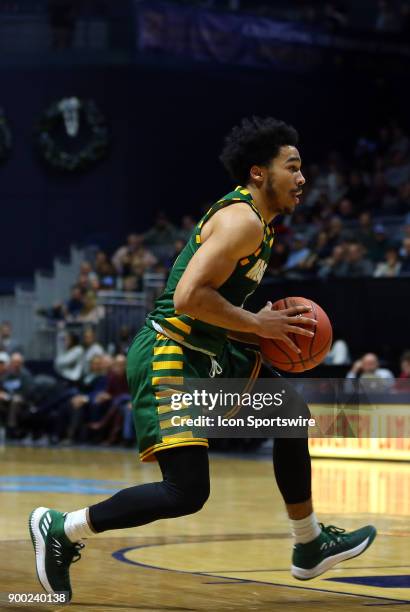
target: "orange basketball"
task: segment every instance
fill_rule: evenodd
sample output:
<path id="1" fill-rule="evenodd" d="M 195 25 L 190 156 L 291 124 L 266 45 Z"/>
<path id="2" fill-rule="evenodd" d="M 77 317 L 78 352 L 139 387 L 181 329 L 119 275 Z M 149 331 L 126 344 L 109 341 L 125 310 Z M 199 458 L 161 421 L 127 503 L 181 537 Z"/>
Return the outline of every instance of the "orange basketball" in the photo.
<path id="1" fill-rule="evenodd" d="M 306 298 L 300 297 L 291 297 L 276 301 L 272 306 L 272 310 L 277 310 L 286 309 L 294 306 L 305 305 L 311 307 L 311 312 L 303 313 L 303 317 L 311 318 L 317 320 L 316 328 L 313 326 L 306 326 L 310 331 L 314 331 L 315 335 L 311 338 L 290 332 L 289 336 L 294 343 L 301 349 L 301 353 L 296 353 L 281 340 L 261 338 L 260 343 L 261 351 L 265 359 L 273 366 L 283 371 L 290 372 L 301 372 L 309 370 L 317 366 L 323 361 L 330 349 L 332 342 L 332 327 L 329 318 L 322 308 L 314 302 Z"/>

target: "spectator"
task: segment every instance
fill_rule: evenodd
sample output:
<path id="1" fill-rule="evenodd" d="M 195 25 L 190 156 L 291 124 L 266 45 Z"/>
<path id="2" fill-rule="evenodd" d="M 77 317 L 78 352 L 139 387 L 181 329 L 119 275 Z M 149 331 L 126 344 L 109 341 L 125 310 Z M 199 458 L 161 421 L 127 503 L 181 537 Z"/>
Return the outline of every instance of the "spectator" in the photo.
<path id="1" fill-rule="evenodd" d="M 167 216 L 163 211 L 157 213 L 153 227 L 149 230 L 148 230 L 144 236 L 145 244 L 154 246 L 172 245 L 179 235 L 176 228 L 172 225 Z"/>
<path id="2" fill-rule="evenodd" d="M 82 375 L 84 376 L 90 374 L 90 368 L 91 362 L 95 356 L 101 356 L 104 352 L 103 348 L 96 340 L 95 331 L 90 327 L 86 327 L 83 332 L 83 340 L 82 344 L 84 349 L 83 362 L 83 368 Z"/>
<path id="3" fill-rule="evenodd" d="M 81 289 L 78 285 L 74 285 L 72 288 L 70 297 L 65 306 L 65 318 L 70 321 L 70 320 L 74 320 L 77 318 L 84 307 L 84 300 L 83 293 Z"/>
<path id="4" fill-rule="evenodd" d="M 399 276 L 401 268 L 401 263 L 399 260 L 398 250 L 393 247 L 391 247 L 386 250 L 385 255 L 385 261 L 378 264 L 374 273 L 374 276 L 378 278 L 383 277 L 390 277 L 390 278 Z"/>
<path id="5" fill-rule="evenodd" d="M 324 363 L 327 365 L 341 366 L 342 365 L 349 365 L 351 362 L 350 354 L 348 345 L 346 341 L 342 339 L 340 334 L 335 331 L 334 334 L 334 338 L 336 338 L 332 345 L 331 349 L 327 355 Z"/>
<path id="6" fill-rule="evenodd" d="M 368 248 L 368 257 L 375 263 L 383 261 L 387 249 L 393 246 L 390 240 L 388 239 L 385 227 L 381 224 L 376 224 L 374 228 L 373 236 L 373 240 L 372 244 Z"/>
<path id="7" fill-rule="evenodd" d="M 124 276 L 130 273 L 130 266 L 131 258 L 134 252 L 138 249 L 142 242 L 143 237 L 135 233 L 133 233 L 128 235 L 126 245 L 121 246 L 114 254 L 112 258 L 112 263 L 115 269 L 119 275 Z"/>
<path id="8" fill-rule="evenodd" d="M 406 237 L 403 241 L 402 248 L 400 251 L 400 254 L 402 259 L 402 263 L 400 273 L 401 276 L 410 276 L 410 238 Z"/>
<path id="9" fill-rule="evenodd" d="M 372 217 L 371 213 L 368 211 L 363 211 L 360 215 L 358 221 L 359 225 L 358 229 L 354 232 L 354 236 L 355 240 L 363 245 L 367 249 L 371 248 L 374 243 L 374 229 Z"/>
<path id="10" fill-rule="evenodd" d="M 88 291 L 84 297 L 84 303 L 83 308 L 80 314 L 77 318 L 78 322 L 94 324 L 98 324 L 105 316 L 105 310 L 103 306 L 97 304 L 97 297 L 94 291 Z"/>
<path id="11" fill-rule="evenodd" d="M 331 256 L 324 261 L 319 270 L 319 277 L 324 278 L 331 278 L 340 277 L 344 275 L 345 267 L 345 263 L 346 247 L 343 245 L 336 245 L 333 249 Z"/>
<path id="12" fill-rule="evenodd" d="M 395 386 L 395 391 L 410 393 L 410 351 L 406 350 L 402 355 L 400 359 L 400 373 L 396 381 Z"/>
<path id="13" fill-rule="evenodd" d="M 79 336 L 72 332 L 66 332 L 64 340 L 64 346 L 58 343 L 57 355 L 55 359 L 54 366 L 56 371 L 65 381 L 72 382 L 78 382 L 81 377 L 83 369 L 84 352 L 84 348 L 81 346 Z"/>
<path id="14" fill-rule="evenodd" d="M 328 243 L 328 248 L 330 253 L 334 247 L 344 241 L 344 236 L 343 232 L 344 228 L 342 220 L 338 217 L 332 217 L 329 221 L 327 225 Z"/>
<path id="15" fill-rule="evenodd" d="M 341 220 L 345 220 L 349 221 L 357 217 L 357 215 L 351 200 L 347 198 L 343 198 L 339 203 L 337 209 L 338 214 Z"/>
<path id="16" fill-rule="evenodd" d="M 344 265 L 342 271 L 341 276 L 354 278 L 363 277 L 368 277 L 373 275 L 373 265 L 371 261 L 365 257 L 365 251 L 362 245 L 357 243 L 348 244 Z"/>
<path id="17" fill-rule="evenodd" d="M 60 439 L 65 435 L 62 445 L 67 445 L 71 444 L 77 439 L 77 435 L 81 433 L 81 437 L 86 441 L 87 431 L 81 429 L 87 417 L 87 411 L 93 403 L 98 395 L 106 390 L 107 384 L 107 372 L 103 355 L 95 355 L 91 360 L 88 374 L 84 376 L 81 382 L 79 392 L 68 399 L 64 409 L 60 411 L 59 418 L 59 428 L 58 435 Z"/>
<path id="18" fill-rule="evenodd" d="M 12 324 L 8 321 L 3 321 L 0 326 L 0 351 L 8 353 L 10 355 L 16 352 L 22 353 L 23 351 L 22 347 L 19 341 L 13 338 L 12 331 Z"/>
<path id="19" fill-rule="evenodd" d="M 91 420 L 89 427 L 91 431 L 109 434 L 104 443 L 110 444 L 114 443 L 118 438 L 122 430 L 123 422 L 123 405 L 128 403 L 131 399 L 129 393 L 125 370 L 126 366 L 126 359 L 124 355 L 117 355 L 114 360 L 111 370 L 108 376 L 107 390 L 100 393 L 95 397 Z"/>
<path id="20" fill-rule="evenodd" d="M 306 240 L 302 234 L 295 234 L 290 252 L 286 262 L 283 267 L 283 271 L 287 277 L 295 278 L 304 276 L 304 265 L 310 254 L 310 249 L 306 245 Z"/>
<path id="21" fill-rule="evenodd" d="M 135 335 L 127 325 L 122 325 L 119 330 L 117 339 L 115 344 L 109 346 L 109 352 L 112 354 L 119 354 L 126 355 Z"/>
<path id="22" fill-rule="evenodd" d="M 34 380 L 32 375 L 27 369 L 24 364 L 24 358 L 21 353 L 13 353 L 10 358 L 6 375 L 2 383 L 0 383 L 0 401 L 6 404 L 8 410 L 7 423 L 6 421 L 8 436 L 12 438 L 21 437 L 21 432 L 18 427 L 21 420 L 23 411 L 28 409 L 30 398 L 34 388 Z"/>
<path id="23" fill-rule="evenodd" d="M 366 389 L 373 391 L 386 391 L 392 388 L 394 381 L 394 374 L 388 369 L 384 368 L 380 368 L 378 356 L 373 353 L 368 353 L 355 362 L 351 370 L 347 373 L 346 378 L 349 379 L 355 379 L 366 380 Z"/>
<path id="24" fill-rule="evenodd" d="M 116 271 L 114 265 L 110 262 L 106 253 L 102 251 L 98 251 L 95 258 L 94 268 L 99 280 L 101 289 L 112 289 L 115 287 Z"/>

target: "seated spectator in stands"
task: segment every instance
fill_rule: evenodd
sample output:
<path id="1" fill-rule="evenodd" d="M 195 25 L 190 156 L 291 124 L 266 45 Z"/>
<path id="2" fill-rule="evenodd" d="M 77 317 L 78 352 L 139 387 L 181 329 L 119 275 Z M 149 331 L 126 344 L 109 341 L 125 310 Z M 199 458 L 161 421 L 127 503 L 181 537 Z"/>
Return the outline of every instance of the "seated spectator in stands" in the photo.
<path id="1" fill-rule="evenodd" d="M 351 200 L 347 198 L 343 198 L 339 203 L 337 207 L 337 212 L 341 220 L 348 221 L 355 219 L 357 215 Z"/>
<path id="2" fill-rule="evenodd" d="M 181 223 L 181 228 L 178 233 L 181 240 L 186 244 L 195 228 L 196 224 L 195 219 L 190 215 L 183 215 Z"/>
<path id="3" fill-rule="evenodd" d="M 397 380 L 396 378 L 395 389 L 396 391 L 410 393 L 410 351 L 406 350 L 402 355 L 400 359 L 400 373 Z"/>
<path id="4" fill-rule="evenodd" d="M 8 368 L 10 361 L 10 357 L 7 352 L 2 351 L 0 354 L 0 427 L 5 426 L 7 421 L 8 416 L 8 412 L 9 394 L 3 389 L 3 385 L 8 373 Z"/>
<path id="5" fill-rule="evenodd" d="M 79 392 L 69 398 L 65 405 L 64 409 L 60 410 L 59 419 L 58 435 L 59 439 L 64 438 L 63 443 L 65 445 L 71 444 L 76 440 L 78 435 L 81 435 L 82 441 L 86 441 L 87 435 L 87 430 L 81 430 L 87 418 L 89 406 L 93 404 L 98 395 L 106 390 L 108 378 L 103 355 L 96 355 L 91 359 L 89 371 L 82 379 L 79 385 Z"/>
<path id="6" fill-rule="evenodd" d="M 145 247 L 144 243 L 144 239 L 141 235 L 139 246 L 135 250 L 130 257 L 130 261 L 131 273 L 138 275 L 143 276 L 145 272 L 150 271 L 158 263 L 158 259 L 149 249 Z"/>
<path id="7" fill-rule="evenodd" d="M 341 275 L 340 276 L 353 278 L 364 277 L 368 277 L 373 275 L 373 264 L 369 259 L 365 257 L 365 250 L 362 244 L 352 243 L 347 246 L 345 260 Z"/>
<path id="8" fill-rule="evenodd" d="M 333 207 L 336 203 L 345 197 L 347 190 L 346 178 L 344 174 L 338 171 L 334 171 L 336 172 L 331 172 L 328 176 L 328 193 L 330 202 Z"/>
<path id="9" fill-rule="evenodd" d="M 376 224 L 374 228 L 374 235 L 373 242 L 367 249 L 367 254 L 370 260 L 376 263 L 384 260 L 385 254 L 388 249 L 393 246 L 392 241 L 388 238 L 387 234 L 386 229 L 383 224 Z"/>
<path id="10" fill-rule="evenodd" d="M 178 232 L 169 220 L 165 212 L 159 211 L 156 215 L 154 226 L 144 234 L 144 239 L 145 243 L 150 246 L 154 246 L 172 245 L 178 237 Z"/>
<path id="11" fill-rule="evenodd" d="M 84 297 L 84 304 L 82 310 L 77 318 L 78 322 L 94 324 L 98 324 L 105 316 L 105 309 L 102 305 L 98 305 L 96 293 L 92 291 L 88 291 Z"/>
<path id="12" fill-rule="evenodd" d="M 3 321 L 0 326 L 0 351 L 8 353 L 10 355 L 16 352 L 22 353 L 23 349 L 21 344 L 18 340 L 13 337 L 13 332 L 11 323 L 8 321 Z"/>
<path id="13" fill-rule="evenodd" d="M 68 300 L 65 305 L 65 318 L 70 321 L 70 320 L 74 320 L 77 318 L 84 307 L 84 295 L 82 290 L 78 285 L 74 285 L 71 290 L 70 298 Z"/>
<path id="14" fill-rule="evenodd" d="M 94 406 L 90 409 L 91 421 L 89 425 L 90 430 L 94 432 L 106 433 L 107 437 L 104 443 L 111 444 L 117 441 L 121 433 L 123 422 L 123 404 L 130 401 L 130 396 L 126 376 L 126 359 L 124 355 L 116 355 L 113 365 L 109 374 L 106 391 L 97 394 L 94 400 Z"/>
<path id="15" fill-rule="evenodd" d="M 410 180 L 410 165 L 408 157 L 405 154 L 398 150 L 392 156 L 390 164 L 386 169 L 385 174 L 387 185 L 396 189 L 403 185 Z"/>
<path id="16" fill-rule="evenodd" d="M 81 377 L 83 369 L 84 352 L 84 348 L 81 346 L 79 336 L 73 332 L 66 332 L 64 340 L 64 347 L 57 341 L 57 355 L 54 362 L 54 367 L 56 371 L 65 381 L 72 382 L 78 382 Z"/>
<path id="17" fill-rule="evenodd" d="M 122 276 L 126 276 L 129 271 L 130 262 L 130 258 L 136 249 L 138 248 L 142 241 L 142 237 L 136 233 L 128 234 L 126 245 L 119 247 L 112 257 L 112 263 L 114 267 L 118 274 Z M 123 269 L 128 266 L 127 270 Z"/>
<path id="18" fill-rule="evenodd" d="M 385 261 L 378 263 L 376 268 L 374 272 L 374 277 L 380 278 L 381 277 L 395 277 L 399 276 L 401 268 L 401 263 L 399 259 L 398 251 L 393 247 L 391 247 L 386 250 L 385 255 Z"/>
<path id="19" fill-rule="evenodd" d="M 318 276 L 322 278 L 329 278 L 340 277 L 344 275 L 346 250 L 348 248 L 344 245 L 338 245 L 333 248 L 332 255 L 328 258 L 323 261 L 324 262 L 319 262 L 319 266 Z"/>
<path id="20" fill-rule="evenodd" d="M 366 381 L 364 388 L 373 391 L 388 391 L 394 384 L 394 374 L 388 369 L 380 367 L 377 355 L 373 353 L 367 353 L 353 364 L 353 366 L 346 376 L 347 379 L 356 379 L 360 378 L 361 381 Z"/>
<path id="21" fill-rule="evenodd" d="M 370 211 L 364 211 L 359 215 L 358 222 L 358 227 L 354 234 L 354 239 L 361 244 L 367 249 L 371 248 L 374 243 L 374 226 L 372 216 Z"/>
<path id="22" fill-rule="evenodd" d="M 306 245 L 306 238 L 301 234 L 296 234 L 293 239 L 290 252 L 286 262 L 283 268 L 283 273 L 289 278 L 302 278 L 305 274 L 304 266 L 310 254 L 310 250 Z"/>
<path id="23" fill-rule="evenodd" d="M 304 266 L 305 270 L 313 272 L 317 272 L 320 266 L 320 262 L 324 260 L 329 253 L 328 244 L 328 234 L 324 231 L 320 231 L 317 235 L 314 240 L 311 244 L 311 253 L 305 261 Z"/>
<path id="24" fill-rule="evenodd" d="M 20 437 L 19 424 L 23 411 L 28 409 L 30 398 L 34 388 L 34 379 L 29 370 L 25 367 L 24 358 L 21 353 L 13 353 L 10 358 L 6 374 L 0 386 L 0 402 L 6 402 L 8 406 L 7 427 L 7 433 L 10 438 Z"/>
<path id="25" fill-rule="evenodd" d="M 400 252 L 402 263 L 400 272 L 400 276 L 410 276 L 410 237 L 404 239 L 402 245 Z"/>
<path id="26" fill-rule="evenodd" d="M 331 252 L 334 246 L 341 244 L 344 240 L 344 226 L 342 220 L 338 217 L 333 217 L 327 222 L 328 245 L 329 252 Z"/>
<path id="27" fill-rule="evenodd" d="M 346 341 L 342 339 L 341 335 L 335 328 L 334 333 L 334 337 L 335 339 L 330 350 L 325 359 L 324 364 L 337 366 L 344 365 L 348 365 L 351 363 L 351 359 L 348 345 Z"/>
<path id="28" fill-rule="evenodd" d="M 94 270 L 98 277 L 101 290 L 102 289 L 111 289 L 115 288 L 115 281 L 117 272 L 113 264 L 110 262 L 106 253 L 102 251 L 97 252 L 95 259 Z"/>
<path id="29" fill-rule="evenodd" d="M 97 341 L 95 332 L 92 327 L 86 327 L 83 332 L 82 345 L 84 349 L 83 362 L 83 367 L 82 376 L 87 376 L 90 372 L 90 368 L 91 362 L 95 356 L 101 356 L 104 352 L 103 348 Z"/>

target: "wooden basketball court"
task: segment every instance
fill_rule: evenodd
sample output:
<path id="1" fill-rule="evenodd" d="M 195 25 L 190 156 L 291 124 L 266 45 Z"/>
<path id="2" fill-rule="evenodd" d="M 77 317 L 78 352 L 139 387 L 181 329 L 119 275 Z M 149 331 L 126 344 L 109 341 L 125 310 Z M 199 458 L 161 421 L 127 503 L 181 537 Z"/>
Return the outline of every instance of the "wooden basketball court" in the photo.
<path id="1" fill-rule="evenodd" d="M 347 562 L 319 578 L 304 583 L 291 578 L 289 571 L 292 542 L 284 509 L 274 481 L 270 461 L 212 456 L 212 491 L 210 501 L 198 515 L 158 522 L 138 529 L 105 533 L 87 541 L 81 561 L 72 566 L 73 610 L 98 612 L 149 611 L 266 611 L 395 610 L 410 608 L 410 465 L 398 462 L 363 462 L 343 460 L 313 460 L 315 509 L 321 520 L 349 529 L 371 522 L 376 525 L 379 535 L 372 547 L 361 557 Z M 43 505 L 69 511 L 94 503 L 123 487 L 159 479 L 159 470 L 155 464 L 140 464 L 134 452 L 69 449 L 39 449 L 10 447 L 0 453 L 0 609 L 61 610 L 63 606 L 43 605 L 7 605 L 7 593 L 41 592 L 35 574 L 32 549 L 27 528 L 27 517 L 33 507 Z"/>

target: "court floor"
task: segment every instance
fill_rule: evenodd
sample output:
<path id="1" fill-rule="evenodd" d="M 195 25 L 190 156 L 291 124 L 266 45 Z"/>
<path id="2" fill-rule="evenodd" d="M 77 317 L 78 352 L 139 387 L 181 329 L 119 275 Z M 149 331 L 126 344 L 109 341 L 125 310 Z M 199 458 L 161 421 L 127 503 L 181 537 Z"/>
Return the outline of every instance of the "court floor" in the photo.
<path id="1" fill-rule="evenodd" d="M 410 609 L 410 465 L 397 462 L 366 462 L 320 459 L 313 462 L 315 508 L 320 520 L 349 529 L 372 522 L 380 533 L 372 547 L 362 556 L 347 562 L 310 582 L 299 582 L 291 577 L 289 571 L 292 542 L 284 509 L 274 481 L 270 461 L 211 456 L 212 488 L 210 501 L 200 513 L 188 517 L 158 522 L 136 529 L 105 533 L 88 540 L 80 562 L 72 566 L 74 597 L 71 608 L 80 612 L 145 611 L 272 611 L 393 610 Z M 32 551 L 27 528 L 27 517 L 33 507 L 43 505 L 69 511 L 94 503 L 123 487 L 159 479 L 159 470 L 155 464 L 141 464 L 133 452 L 71 449 L 40 449 L 11 447 L 0 451 L 0 610 L 61 610 L 61 606 L 29 605 L 7 605 L 7 593 L 41 592 L 35 576 Z"/>

